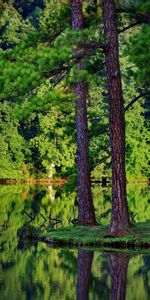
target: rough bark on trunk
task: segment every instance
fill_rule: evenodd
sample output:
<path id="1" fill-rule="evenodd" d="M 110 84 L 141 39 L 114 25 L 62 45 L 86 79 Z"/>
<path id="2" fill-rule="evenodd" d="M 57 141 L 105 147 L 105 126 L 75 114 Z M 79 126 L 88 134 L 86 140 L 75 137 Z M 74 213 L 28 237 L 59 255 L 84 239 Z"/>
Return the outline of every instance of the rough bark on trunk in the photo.
<path id="1" fill-rule="evenodd" d="M 78 269 L 77 282 L 77 286 L 76 299 L 79 300 L 88 300 L 88 292 L 89 288 L 90 276 L 92 264 L 94 253 L 95 252 L 91 251 L 80 250 L 78 253 Z"/>
<path id="2" fill-rule="evenodd" d="M 110 134 L 110 139 L 112 162 L 112 212 L 110 232 L 113 234 L 118 234 L 129 229 L 130 225 L 129 218 L 126 195 L 126 182 L 125 159 L 125 119 L 121 78 L 119 60 L 118 34 L 117 29 L 117 23 L 115 11 L 115 0 L 102 0 L 102 9 L 105 35 L 108 46 L 105 52 L 105 59 L 107 74 L 110 114 L 109 112 Z"/>
<path id="3" fill-rule="evenodd" d="M 96 224 L 95 215 L 92 197 L 90 175 L 88 161 L 88 135 L 87 112 L 86 102 L 87 92 L 87 85 L 85 81 L 81 81 L 74 84 L 74 91 L 76 95 L 77 100 L 76 101 L 76 124 L 77 146 L 77 167 L 78 177 L 77 190 L 78 196 L 77 194 L 78 206 L 78 223 L 84 225 L 92 225 Z M 80 0 L 71 0 L 72 24 L 72 30 L 82 30 L 83 26 L 82 4 Z M 84 66 L 82 62 L 77 62 L 77 71 L 83 70 Z"/>
<path id="4" fill-rule="evenodd" d="M 111 283 L 111 300 L 125 300 L 126 290 L 126 281 L 128 264 L 129 260 L 129 256 L 125 254 L 121 254 L 115 253 L 113 254 L 109 254 L 110 261 L 109 266 L 110 264 Z"/>

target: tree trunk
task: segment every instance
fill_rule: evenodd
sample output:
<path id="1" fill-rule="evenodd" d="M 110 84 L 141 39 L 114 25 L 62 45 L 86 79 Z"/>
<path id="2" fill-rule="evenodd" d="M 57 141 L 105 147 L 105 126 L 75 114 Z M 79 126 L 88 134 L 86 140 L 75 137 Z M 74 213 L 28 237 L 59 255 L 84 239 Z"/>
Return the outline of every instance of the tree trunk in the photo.
<path id="1" fill-rule="evenodd" d="M 77 191 L 78 195 L 77 199 L 78 203 L 78 223 L 84 225 L 92 225 L 96 224 L 95 217 L 93 202 L 92 197 L 90 176 L 88 160 L 88 135 L 87 112 L 86 102 L 87 92 L 87 85 L 85 81 L 81 81 L 74 84 L 74 91 L 76 95 L 76 123 L 77 145 L 77 168 L 78 176 Z M 71 4 L 72 18 L 72 30 L 82 30 L 83 26 L 82 4 L 80 0 L 72 0 Z M 77 62 L 77 71 L 83 70 L 84 66 L 82 62 Z"/>
<path id="2" fill-rule="evenodd" d="M 126 192 L 126 183 L 125 160 L 125 119 L 121 78 L 119 60 L 118 34 L 117 29 L 117 23 L 115 11 L 115 0 L 102 0 L 102 9 L 103 15 L 104 29 L 106 40 L 108 44 L 108 48 L 105 52 L 105 58 L 107 73 L 108 88 L 109 98 L 109 105 L 110 111 L 109 115 L 110 131 L 110 140 L 112 160 L 112 212 L 110 232 L 113 234 L 120 234 L 125 231 L 129 229 L 130 225 L 127 205 Z"/>
<path id="3" fill-rule="evenodd" d="M 126 290 L 126 280 L 128 264 L 129 260 L 129 256 L 125 254 L 121 254 L 116 253 L 112 254 L 109 254 L 110 262 L 109 266 L 110 264 L 111 283 L 111 300 L 125 300 Z"/>
<path id="4" fill-rule="evenodd" d="M 78 269 L 77 282 L 77 286 L 76 299 L 79 300 L 87 300 L 88 298 L 88 292 L 89 288 L 90 276 L 92 264 L 94 253 L 95 252 L 91 251 L 79 250 L 78 255 Z"/>

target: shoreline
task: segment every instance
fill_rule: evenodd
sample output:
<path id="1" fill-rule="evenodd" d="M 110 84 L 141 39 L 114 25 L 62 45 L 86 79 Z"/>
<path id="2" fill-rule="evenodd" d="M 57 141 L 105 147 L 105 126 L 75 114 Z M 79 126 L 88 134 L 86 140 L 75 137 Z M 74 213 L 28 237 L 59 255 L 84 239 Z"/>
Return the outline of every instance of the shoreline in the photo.
<path id="1" fill-rule="evenodd" d="M 29 178 L 31 179 L 0 179 L 0 185 L 7 185 L 24 184 L 32 184 L 30 185 L 34 184 L 45 185 L 49 184 L 53 185 L 57 184 L 59 187 L 59 185 L 62 186 L 69 181 L 66 179 L 48 179 L 50 178 L 42 179 L 33 179 Z"/>
<path id="2" fill-rule="evenodd" d="M 38 240 L 46 243 L 52 246 L 58 246 L 81 247 L 92 247 L 101 248 L 124 249 L 130 249 L 139 250 L 146 249 L 150 252 L 150 223 L 140 223 L 135 225 L 134 225 L 133 229 L 129 232 L 124 235 L 114 236 L 110 236 L 108 233 L 108 226 L 100 226 L 102 225 L 94 226 L 82 226 L 66 227 L 49 231 L 43 233 L 39 233 L 36 237 Z M 29 238 L 34 238 L 30 236 Z"/>
<path id="3" fill-rule="evenodd" d="M 61 178 L 55 179 L 44 178 L 38 179 L 28 178 L 30 179 L 0 179 L 0 185 L 4 185 L 23 184 L 39 184 L 44 185 L 49 184 L 53 185 L 57 184 L 58 185 L 63 185 L 70 181 L 66 178 L 66 179 Z M 127 181 L 127 184 L 141 184 L 150 185 L 150 179 L 144 179 L 142 180 L 138 179 L 136 180 L 131 180 Z M 91 181 L 92 184 L 101 184 L 102 186 L 102 181 L 94 180 L 96 181 Z M 111 184 L 107 182 L 107 185 L 104 187 L 109 187 Z"/>

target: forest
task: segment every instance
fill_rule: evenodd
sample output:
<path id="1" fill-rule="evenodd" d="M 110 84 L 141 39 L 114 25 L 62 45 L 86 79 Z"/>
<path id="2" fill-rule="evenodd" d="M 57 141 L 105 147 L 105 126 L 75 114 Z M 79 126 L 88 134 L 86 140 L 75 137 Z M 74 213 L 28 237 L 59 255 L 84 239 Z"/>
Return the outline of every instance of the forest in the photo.
<path id="1" fill-rule="evenodd" d="M 150 26 L 149 1 L 90 1 L 72 0 L 71 2 L 53 1 L 11 1 L 1 2 L 1 87 L 1 109 L 0 113 L 1 127 L 1 158 L 0 173 L 1 179 L 54 178 L 71 178 L 77 186 L 78 223 L 84 225 L 92 225 L 96 224 L 95 212 L 92 198 L 91 181 L 109 177 L 112 183 L 112 206 L 111 233 L 117 233 L 130 229 L 130 222 L 127 204 L 126 187 L 127 180 L 147 180 L 149 176 L 149 141 L 148 136 L 149 110 L 149 44 Z"/>
<path id="2" fill-rule="evenodd" d="M 89 166 L 92 179 L 100 179 L 103 175 L 111 179 L 111 173 L 109 133 L 109 113 L 107 84 L 106 79 L 107 75 L 104 50 L 106 42 L 103 30 L 102 11 L 100 1 L 88 0 L 83 2 L 82 6 L 84 24 L 82 30 L 75 31 L 71 29 L 71 11 L 69 2 L 56 0 L 16 1 L 0 1 L 1 20 L 0 25 L 0 56 L 1 87 L 0 104 L 0 178 L 8 179 L 60 177 L 75 178 L 77 173 L 76 160 L 77 155 L 76 138 L 76 98 L 74 92 L 74 84 L 81 81 L 86 83 L 87 112 L 89 147 Z M 149 43 L 150 37 L 149 16 L 150 6 L 149 1 L 123 1 L 116 1 L 120 64 L 125 112 L 126 142 L 126 164 L 127 180 L 143 180 L 150 177 L 149 170 L 149 140 L 148 136 L 149 118 L 149 79 L 150 75 L 149 58 Z M 79 70 L 77 66 L 79 61 L 84 65 Z"/>
<path id="3" fill-rule="evenodd" d="M 1 300 L 10 299 L 67 299 L 86 300 L 90 299 L 117 300 L 148 300 L 150 292 L 150 180 L 150 83 L 150 1 L 145 0 L 0 0 L 0 217 L 0 272 Z"/>

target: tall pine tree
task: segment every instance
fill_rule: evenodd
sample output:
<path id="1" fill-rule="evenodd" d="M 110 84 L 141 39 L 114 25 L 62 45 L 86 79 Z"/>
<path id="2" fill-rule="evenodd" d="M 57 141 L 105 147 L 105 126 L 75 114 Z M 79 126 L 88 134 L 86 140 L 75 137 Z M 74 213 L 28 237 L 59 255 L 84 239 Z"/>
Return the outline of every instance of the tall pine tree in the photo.
<path id="1" fill-rule="evenodd" d="M 107 51 L 105 51 L 105 59 L 107 74 L 110 114 L 109 112 L 110 135 L 111 152 L 112 166 L 112 212 L 110 232 L 113 234 L 119 234 L 126 230 L 130 228 L 129 216 L 128 212 L 126 192 L 126 182 L 125 159 L 125 122 L 124 109 L 123 98 L 120 69 L 119 60 L 118 34 L 116 18 L 115 4 L 115 0 L 102 0 L 102 8 L 104 25 L 104 29 L 106 40 L 108 44 Z"/>
<path id="2" fill-rule="evenodd" d="M 84 225 L 92 225 L 96 224 L 95 215 L 92 197 L 90 177 L 89 167 L 88 160 L 88 135 L 87 112 L 86 104 L 87 92 L 87 86 L 86 81 L 82 80 L 78 80 L 74 85 L 74 91 L 76 95 L 76 124 L 77 146 L 77 152 L 76 156 L 77 166 L 77 190 L 78 212 L 78 223 Z M 78 30 L 82 30 L 83 26 L 83 22 L 82 5 L 80 0 L 72 0 L 71 4 L 72 22 L 72 29 L 77 31 Z M 84 66 L 81 60 L 76 63 L 77 71 L 83 70 Z"/>

